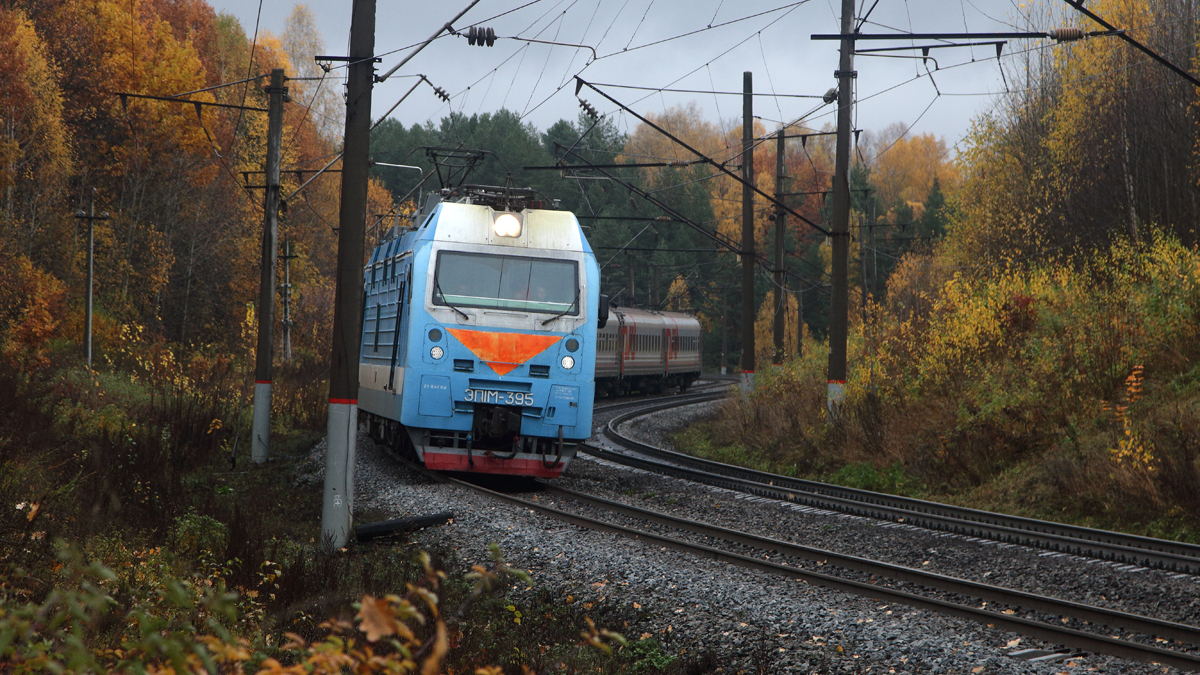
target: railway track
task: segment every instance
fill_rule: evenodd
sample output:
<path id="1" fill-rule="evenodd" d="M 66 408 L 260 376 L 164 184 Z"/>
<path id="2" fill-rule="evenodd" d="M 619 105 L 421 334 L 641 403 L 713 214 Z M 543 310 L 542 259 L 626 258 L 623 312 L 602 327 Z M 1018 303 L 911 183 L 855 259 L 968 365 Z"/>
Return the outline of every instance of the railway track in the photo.
<path id="1" fill-rule="evenodd" d="M 619 431 L 620 425 L 634 417 L 719 398 L 717 394 L 697 395 L 694 400 L 675 400 L 646 405 L 612 418 L 602 431 L 607 440 L 636 452 L 632 454 L 615 451 L 587 443 L 581 445 L 582 450 L 596 457 L 633 467 L 734 490 L 828 510 L 958 534 L 1125 564 L 1190 574 L 1200 574 L 1200 546 L 1189 544 L 1007 515 L 845 487 L 762 472 L 694 457 L 656 447 L 628 437 Z"/>
<path id="2" fill-rule="evenodd" d="M 901 604 L 963 618 L 1080 650 L 1200 672 L 1200 627 L 1193 626 L 1015 590 L 790 543 L 625 504 L 600 497 L 541 483 L 542 494 L 595 509 L 614 517 L 596 518 L 512 494 L 500 492 L 456 478 L 428 471 L 401 458 L 408 467 L 442 483 L 450 483 L 533 512 L 591 530 L 619 535 L 653 545 L 872 598 L 884 602 Z M 1191 646 L 1192 652 L 1158 647 L 1155 640 L 1165 640 Z M 1103 634 L 1084 629 L 1088 626 L 1104 626 L 1108 632 Z M 633 520 L 638 525 L 622 523 L 623 519 Z M 814 570 L 842 569 L 841 573 Z"/>
<path id="3" fill-rule="evenodd" d="M 912 606 L 997 627 L 1068 648 L 1045 654 L 1050 658 L 1078 655 L 1080 650 L 1200 672 L 1200 627 L 950 576 L 806 546 L 655 511 L 544 483 L 539 494 L 552 497 L 558 504 L 495 491 L 448 476 L 432 473 L 404 462 L 439 482 L 448 482 L 510 504 L 587 529 L 615 534 L 650 544 L 888 602 Z M 648 412 L 719 399 L 725 392 L 696 392 L 663 400 L 624 401 L 597 409 L 620 413 L 605 426 L 605 435 L 643 455 L 657 456 L 675 465 L 591 446 L 586 451 L 605 459 L 701 482 L 818 507 L 919 525 L 931 521 L 933 529 L 985 528 L 1011 536 L 1032 534 L 1059 547 L 1076 542 L 1098 543 L 1084 537 L 1109 537 L 1121 543 L 1106 545 L 1110 555 L 1148 555 L 1136 545 L 1142 538 L 1021 519 L 1005 524 L 1006 516 L 865 492 L 756 472 L 684 456 L 627 439 L 616 431 L 625 420 Z M 1076 531 L 1065 537 L 1046 531 L 1058 527 Z M 1170 543 L 1153 541 L 1160 555 Z M 1190 558 L 1185 569 L 1195 570 L 1196 559 Z M 987 536 L 968 529 L 975 536 Z"/>

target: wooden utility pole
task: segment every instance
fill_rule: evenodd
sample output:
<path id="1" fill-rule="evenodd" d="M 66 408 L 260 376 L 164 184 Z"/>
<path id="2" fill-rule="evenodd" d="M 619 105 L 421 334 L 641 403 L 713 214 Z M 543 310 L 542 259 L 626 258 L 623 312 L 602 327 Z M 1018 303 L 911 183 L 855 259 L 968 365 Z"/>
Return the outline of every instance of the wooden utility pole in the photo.
<path id="1" fill-rule="evenodd" d="M 830 420 L 836 422 L 845 398 L 845 385 L 847 374 L 848 294 L 848 276 L 850 189 L 850 141 L 852 126 L 853 81 L 857 75 L 853 70 L 853 55 L 855 44 L 853 36 L 854 0 L 842 0 L 841 21 L 841 42 L 839 68 L 835 74 L 838 80 L 838 107 L 835 165 L 833 180 L 833 220 L 830 227 L 832 243 L 831 306 L 827 386 L 827 408 Z"/>
<path id="2" fill-rule="evenodd" d="M 276 68 L 271 71 L 271 85 L 265 88 L 269 97 L 267 151 L 265 173 L 264 215 L 260 265 L 260 293 L 258 307 L 258 338 L 257 342 L 253 412 L 252 458 L 257 464 L 268 461 L 270 454 L 270 421 L 271 415 L 274 305 L 276 290 L 278 215 L 280 199 L 280 164 L 283 117 L 283 104 L 287 93 L 284 70 Z"/>
<path id="3" fill-rule="evenodd" d="M 773 330 L 774 334 L 774 364 L 782 364 L 785 354 L 784 319 L 787 298 L 784 292 L 784 251 L 786 214 L 781 205 L 777 204 L 775 216 L 774 283 L 775 287 L 774 291 L 775 305 Z M 781 127 L 777 134 L 777 150 L 775 198 L 778 202 L 782 202 L 786 191 L 784 187 L 785 128 Z"/>
<path id="4" fill-rule="evenodd" d="M 752 73 L 747 70 L 744 74 L 742 151 L 741 162 L 743 183 L 742 192 L 742 238 L 741 251 L 742 273 L 742 342 L 741 377 L 743 395 L 752 391 L 755 366 L 755 325 L 754 278 L 755 252 L 753 195 L 752 185 L 754 180 L 753 143 L 753 104 Z"/>
<path id="5" fill-rule="evenodd" d="M 338 262 L 334 310 L 327 435 L 326 470 L 324 479 L 322 518 L 322 549 L 331 551 L 346 547 L 351 530 L 355 454 L 357 431 L 358 363 L 361 339 L 362 273 L 364 258 L 364 237 L 368 182 L 372 92 L 374 76 L 375 0 L 354 0 L 351 20 L 341 196 L 339 219 Z"/>
<path id="6" fill-rule="evenodd" d="M 92 342 L 93 310 L 94 258 L 94 221 L 109 219 L 109 214 L 105 212 L 98 216 L 95 213 L 95 198 L 98 190 L 94 187 L 89 189 L 89 209 L 86 214 L 81 210 L 76 213 L 74 217 L 86 220 L 88 225 L 88 236 L 86 286 L 85 323 L 85 340 L 86 362 L 89 370 L 91 370 L 93 359 Z"/>

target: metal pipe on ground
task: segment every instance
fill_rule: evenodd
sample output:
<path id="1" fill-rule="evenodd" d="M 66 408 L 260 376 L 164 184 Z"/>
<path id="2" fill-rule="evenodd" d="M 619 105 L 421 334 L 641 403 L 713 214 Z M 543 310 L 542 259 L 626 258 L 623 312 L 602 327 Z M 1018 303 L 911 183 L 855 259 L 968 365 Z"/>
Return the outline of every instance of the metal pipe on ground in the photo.
<path id="1" fill-rule="evenodd" d="M 408 532 L 427 527 L 445 524 L 451 521 L 454 517 L 453 512 L 441 512 L 436 514 L 395 519 L 373 523 L 367 523 L 355 526 L 354 530 L 356 540 L 360 543 L 374 539 L 386 537 L 401 532 Z"/>

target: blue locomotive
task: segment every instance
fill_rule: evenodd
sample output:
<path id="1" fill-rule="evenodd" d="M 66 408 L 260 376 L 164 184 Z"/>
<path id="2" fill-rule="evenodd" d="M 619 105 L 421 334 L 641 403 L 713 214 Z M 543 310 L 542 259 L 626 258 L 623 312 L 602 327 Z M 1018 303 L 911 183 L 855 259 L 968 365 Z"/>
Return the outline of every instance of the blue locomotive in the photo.
<path id="1" fill-rule="evenodd" d="M 600 268 L 576 218 L 571 212 L 546 207 L 531 190 L 462 185 L 430 195 L 408 228 L 393 228 L 373 252 L 365 271 L 359 406 L 375 439 L 412 454 L 429 469 L 557 478 L 575 455 L 575 444 L 591 435 L 597 329 L 605 324 L 608 315 L 607 298 L 599 294 Z"/>

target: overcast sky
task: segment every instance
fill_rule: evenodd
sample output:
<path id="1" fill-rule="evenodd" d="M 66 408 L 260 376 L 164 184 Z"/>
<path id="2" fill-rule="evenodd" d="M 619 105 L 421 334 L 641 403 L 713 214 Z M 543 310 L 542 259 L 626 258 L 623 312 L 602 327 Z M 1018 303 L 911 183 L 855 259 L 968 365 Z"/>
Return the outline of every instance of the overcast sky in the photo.
<path id="1" fill-rule="evenodd" d="M 571 81 L 576 73 L 592 82 L 646 87 L 741 92 L 743 71 L 752 71 L 756 93 L 786 95 L 755 98 L 755 113 L 770 131 L 781 120 L 795 120 L 821 105 L 818 96 L 834 85 L 839 43 L 811 40 L 811 34 L 839 32 L 838 0 L 774 1 L 698 0 L 483 0 L 454 25 L 458 30 L 481 21 L 500 37 L 492 48 L 468 46 L 467 39 L 443 35 L 373 92 L 373 117 L 383 114 L 415 81 L 407 76 L 422 73 L 453 96 L 447 105 L 423 85 L 391 115 L 407 125 L 442 118 L 453 108 L 468 115 L 508 108 L 543 130 L 561 118 L 575 119 L 579 110 Z M 929 60 L 930 78 L 920 59 L 857 56 L 857 127 L 876 131 L 898 121 L 941 137 L 952 146 L 968 131 L 972 118 L 993 108 L 1002 92 L 1017 66 L 1007 54 L 1046 44 L 1037 40 L 1009 41 L 999 64 L 994 46 L 932 50 L 940 70 Z M 862 32 L 974 32 L 1027 30 L 1025 0 L 879 0 Z M 465 0 L 443 2 L 378 0 L 376 53 L 382 55 L 381 74 L 397 64 L 410 46 L 421 42 L 470 2 Z M 740 96 L 606 88 L 609 94 L 643 114 L 695 101 L 708 118 L 729 120 L 741 116 Z M 323 0 L 311 3 L 330 55 L 347 53 L 351 0 Z M 279 34 L 295 1 L 262 0 L 259 30 Z M 259 8 L 253 0 L 210 0 L 217 10 L 234 14 L 251 35 Z M 631 131 L 638 122 L 587 88 L 581 94 L 603 114 L 614 114 L 621 128 Z M 833 106 L 824 106 L 807 118 L 815 128 L 833 120 Z M 588 45 L 591 49 L 520 42 L 515 37 Z M 859 42 L 860 49 L 901 46 L 910 42 Z"/>

